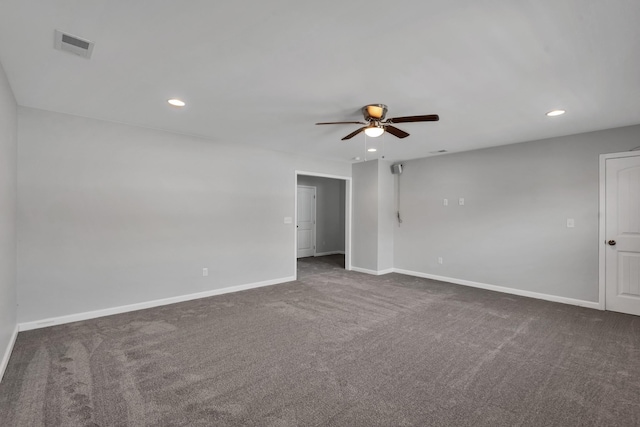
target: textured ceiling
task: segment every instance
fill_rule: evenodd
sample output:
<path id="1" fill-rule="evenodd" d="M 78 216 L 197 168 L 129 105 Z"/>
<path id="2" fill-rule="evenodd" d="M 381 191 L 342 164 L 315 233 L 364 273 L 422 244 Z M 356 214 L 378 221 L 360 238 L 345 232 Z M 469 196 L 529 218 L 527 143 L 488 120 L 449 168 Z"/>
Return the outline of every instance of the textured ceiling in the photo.
<path id="1" fill-rule="evenodd" d="M 453 152 L 640 123 L 640 0 L 431 1 L 327 0 L 320 2 L 285 0 L 235 2 L 155 0 L 1 0 L 0 5 L 0 57 L 19 105 L 202 136 L 223 143 L 254 145 L 289 152 L 344 160 L 363 155 L 365 143 L 378 146 L 388 159 L 399 160 L 422 157 L 442 148 Z M 402 141 L 389 135 L 365 141 L 363 133 L 348 142 L 339 140 L 358 125 L 314 126 L 316 121 L 361 120 L 360 108 L 369 102 L 389 105 L 388 117 L 438 113 L 441 122 L 397 125 L 412 135 Z M 89 60 L 52 48 L 55 28 L 96 42 L 93 55 Z M 166 105 L 167 98 L 180 97 L 189 104 L 181 111 Z M 568 110 L 566 115 L 550 119 L 543 114 L 556 107 Z"/>

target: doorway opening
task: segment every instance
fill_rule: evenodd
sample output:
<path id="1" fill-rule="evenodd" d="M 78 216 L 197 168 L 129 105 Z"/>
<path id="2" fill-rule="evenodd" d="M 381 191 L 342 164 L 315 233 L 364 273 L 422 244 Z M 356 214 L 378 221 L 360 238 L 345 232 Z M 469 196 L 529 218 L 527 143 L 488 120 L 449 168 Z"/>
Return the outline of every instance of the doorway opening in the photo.
<path id="1" fill-rule="evenodd" d="M 294 262 L 295 277 L 298 277 L 298 259 L 321 257 L 344 258 L 344 269 L 351 270 L 350 252 L 351 240 L 351 178 L 331 175 L 300 171 L 296 171 L 295 180 L 295 192 L 294 247 L 295 251 Z"/>

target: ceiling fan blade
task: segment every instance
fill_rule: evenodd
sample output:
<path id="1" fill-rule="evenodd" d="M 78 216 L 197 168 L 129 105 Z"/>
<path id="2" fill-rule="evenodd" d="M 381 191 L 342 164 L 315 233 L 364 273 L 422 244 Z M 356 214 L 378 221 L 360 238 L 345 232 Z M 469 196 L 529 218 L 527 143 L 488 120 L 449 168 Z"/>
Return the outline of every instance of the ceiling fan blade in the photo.
<path id="1" fill-rule="evenodd" d="M 366 127 L 363 127 L 342 138 L 342 140 L 345 140 L 353 138 L 355 136 L 360 133 L 364 131 L 368 126 L 364 126 Z"/>
<path id="2" fill-rule="evenodd" d="M 390 125 L 386 125 L 385 127 L 384 125 L 385 130 L 391 134 L 399 138 L 404 138 L 410 135 L 410 134 L 400 129 Z"/>
<path id="3" fill-rule="evenodd" d="M 316 123 L 316 125 L 325 125 L 342 124 L 361 124 L 363 125 L 367 123 L 356 121 L 351 121 L 349 122 L 326 122 Z"/>
<path id="4" fill-rule="evenodd" d="M 392 118 L 388 119 L 388 122 L 393 123 L 402 123 L 415 122 L 438 121 L 439 117 L 436 113 L 431 115 L 409 116 Z"/>

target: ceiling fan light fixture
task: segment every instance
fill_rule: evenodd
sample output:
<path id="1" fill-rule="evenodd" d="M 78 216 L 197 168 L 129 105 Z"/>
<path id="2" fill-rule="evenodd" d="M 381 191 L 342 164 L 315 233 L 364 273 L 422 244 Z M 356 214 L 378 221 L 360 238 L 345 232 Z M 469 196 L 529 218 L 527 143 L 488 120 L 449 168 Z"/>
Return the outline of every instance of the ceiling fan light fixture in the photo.
<path id="1" fill-rule="evenodd" d="M 372 137 L 378 137 L 384 133 L 384 129 L 382 127 L 378 126 L 370 126 L 372 127 L 367 127 L 364 131 L 367 136 Z"/>

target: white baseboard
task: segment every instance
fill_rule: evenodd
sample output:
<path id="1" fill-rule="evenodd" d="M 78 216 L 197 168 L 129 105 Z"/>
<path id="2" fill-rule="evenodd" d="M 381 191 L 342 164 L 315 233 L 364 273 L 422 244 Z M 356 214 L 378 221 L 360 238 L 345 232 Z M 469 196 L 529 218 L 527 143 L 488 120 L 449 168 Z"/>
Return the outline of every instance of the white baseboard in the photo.
<path id="1" fill-rule="evenodd" d="M 394 268 L 394 272 L 407 275 L 467 286 L 510 294 L 566 304 L 595 309 L 602 310 L 598 302 L 594 302 L 558 296 L 517 289 L 471 281 L 462 279 L 458 279 L 430 274 Z"/>
<path id="2" fill-rule="evenodd" d="M 0 363 L 0 382 L 2 380 L 12 352 L 19 330 L 18 325 L 16 326 L 5 351 L 2 359 Z"/>
<path id="3" fill-rule="evenodd" d="M 161 299 L 121 306 L 74 314 L 44 319 L 35 321 L 19 323 L 18 326 L 19 331 L 25 331 L 57 325 L 96 318 L 150 308 L 208 297 L 218 295 L 246 290 L 288 282 L 296 280 L 294 276 L 241 285 L 233 286 L 196 293 Z"/>
<path id="4" fill-rule="evenodd" d="M 351 266 L 351 270 L 354 271 L 368 274 L 373 275 L 378 275 L 377 271 L 369 269 L 362 268 L 354 266 Z"/>
<path id="5" fill-rule="evenodd" d="M 315 253 L 314 255 L 315 257 L 331 255 L 340 254 L 345 255 L 345 251 L 327 251 L 329 252 L 325 252 Z"/>
<path id="6" fill-rule="evenodd" d="M 374 270 L 351 266 L 351 270 L 353 271 L 374 275 L 382 275 L 394 272 L 393 268 L 382 270 Z"/>
<path id="7" fill-rule="evenodd" d="M 50 318 L 35 321 L 19 323 L 12 337 L 10 344 L 6 350 L 0 365 L 0 379 L 8 362 L 18 331 L 25 331 L 101 317 L 155 307 L 218 295 L 246 290 L 288 282 L 296 280 L 294 276 L 247 284 L 227 287 L 208 291 L 149 301 L 140 303 Z M 387 269 L 378 271 L 351 266 L 351 270 L 373 275 L 382 275 L 394 272 L 407 275 L 435 280 L 499 292 L 584 307 L 602 310 L 599 303 L 517 289 L 436 275 L 395 268 Z"/>

